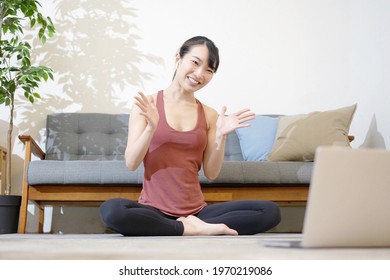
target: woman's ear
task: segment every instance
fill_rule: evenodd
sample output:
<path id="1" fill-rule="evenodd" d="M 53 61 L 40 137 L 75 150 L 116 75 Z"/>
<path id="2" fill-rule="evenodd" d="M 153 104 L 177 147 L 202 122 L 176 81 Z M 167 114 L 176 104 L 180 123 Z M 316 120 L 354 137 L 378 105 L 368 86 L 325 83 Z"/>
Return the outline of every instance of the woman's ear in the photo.
<path id="1" fill-rule="evenodd" d="M 176 70 L 178 68 L 180 60 L 180 55 L 178 54 L 176 54 Z"/>

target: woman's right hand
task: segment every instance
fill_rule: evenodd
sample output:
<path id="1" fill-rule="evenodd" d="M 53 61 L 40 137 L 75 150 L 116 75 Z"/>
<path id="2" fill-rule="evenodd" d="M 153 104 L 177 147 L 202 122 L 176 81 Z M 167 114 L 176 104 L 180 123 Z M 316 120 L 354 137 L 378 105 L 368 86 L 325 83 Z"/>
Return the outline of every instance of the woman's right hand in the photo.
<path id="1" fill-rule="evenodd" d="M 135 100 L 136 100 L 134 104 L 139 107 L 141 111 L 139 114 L 145 117 L 147 123 L 150 128 L 155 129 L 157 126 L 159 119 L 159 115 L 157 107 L 156 107 L 154 98 L 151 95 L 149 98 L 146 96 L 141 92 L 139 92 L 139 96 L 134 96 Z"/>

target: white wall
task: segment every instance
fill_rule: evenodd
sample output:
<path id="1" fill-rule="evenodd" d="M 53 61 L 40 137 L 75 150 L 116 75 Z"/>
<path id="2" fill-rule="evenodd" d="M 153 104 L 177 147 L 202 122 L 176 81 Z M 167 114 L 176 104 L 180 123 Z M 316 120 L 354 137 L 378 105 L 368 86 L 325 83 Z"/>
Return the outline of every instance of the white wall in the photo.
<path id="1" fill-rule="evenodd" d="M 36 53 L 36 60 L 51 66 L 55 71 L 56 81 L 42 85 L 40 92 L 44 99 L 32 106 L 25 102 L 21 103 L 17 113 L 15 133 L 30 133 L 44 146 L 45 115 L 52 112 L 129 112 L 133 96 L 140 90 L 151 93 L 166 87 L 172 78 L 175 54 L 183 41 L 195 35 L 204 35 L 210 37 L 220 49 L 221 61 L 220 69 L 209 86 L 196 96 L 205 103 L 218 109 L 226 104 L 229 113 L 248 106 L 257 113 L 273 113 L 284 114 L 307 113 L 311 111 L 332 109 L 357 103 L 358 107 L 349 133 L 356 136 L 353 147 L 389 148 L 390 142 L 390 99 L 388 77 L 390 69 L 390 1 L 382 0 L 273 0 L 200 0 L 196 1 L 178 0 L 131 0 L 127 1 L 85 0 L 41 0 L 45 14 L 51 16 L 57 29 L 57 36 L 43 47 L 39 47 Z M 94 231 L 102 228 L 95 209 L 64 209 L 54 209 L 53 231 L 70 232 L 83 226 L 82 231 Z M 13 179 L 15 192 L 20 191 L 23 147 L 15 138 Z M 5 135 L 8 119 L 8 111 L 2 107 L 0 113 L 0 145 L 5 146 Z M 84 221 L 69 223 L 81 211 L 88 218 L 87 228 Z M 29 219 L 36 218 L 35 210 L 32 206 Z M 45 225 L 46 230 L 50 230 L 50 214 Z M 28 230 L 34 231 L 36 227 L 29 223 Z"/>

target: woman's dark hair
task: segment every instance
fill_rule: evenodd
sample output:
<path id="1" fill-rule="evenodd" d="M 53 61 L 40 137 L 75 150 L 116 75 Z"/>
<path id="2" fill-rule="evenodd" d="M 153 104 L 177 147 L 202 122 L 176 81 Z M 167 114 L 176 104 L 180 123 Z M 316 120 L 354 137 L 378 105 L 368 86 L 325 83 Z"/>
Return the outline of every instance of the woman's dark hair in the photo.
<path id="1" fill-rule="evenodd" d="M 209 39 L 203 36 L 196 36 L 191 38 L 184 42 L 179 51 L 180 58 L 183 58 L 185 54 L 186 54 L 190 51 L 193 46 L 199 45 L 203 45 L 207 46 L 209 52 L 208 61 L 208 66 L 215 72 L 217 72 L 219 65 L 219 51 L 215 44 Z"/>

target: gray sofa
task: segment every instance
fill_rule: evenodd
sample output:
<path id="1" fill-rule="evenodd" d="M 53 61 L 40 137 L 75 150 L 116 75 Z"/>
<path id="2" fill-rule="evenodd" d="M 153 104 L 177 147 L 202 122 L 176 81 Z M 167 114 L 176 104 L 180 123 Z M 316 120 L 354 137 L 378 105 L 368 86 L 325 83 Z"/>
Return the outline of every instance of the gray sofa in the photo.
<path id="1" fill-rule="evenodd" d="M 29 136 L 24 135 L 18 137 L 26 144 L 26 154 L 19 229 L 19 233 L 25 233 L 28 201 L 33 201 L 41 209 L 40 228 L 42 232 L 44 205 L 74 205 L 97 206 L 104 200 L 115 197 L 126 197 L 130 199 L 137 199 L 142 186 L 143 172 L 143 165 L 133 172 L 126 168 L 124 161 L 124 153 L 127 139 L 128 121 L 129 114 L 69 113 L 47 115 L 47 134 L 45 151 L 41 150 L 35 141 Z M 206 178 L 201 169 L 199 176 L 205 198 L 209 203 L 242 199 L 267 199 L 275 201 L 282 205 L 296 206 L 305 204 L 313 166 L 313 162 L 294 162 L 244 161 L 241 151 L 239 139 L 235 131 L 228 135 L 225 153 L 225 160 L 220 175 L 215 180 L 211 181 Z M 31 160 L 31 153 L 36 155 L 42 160 Z"/>

